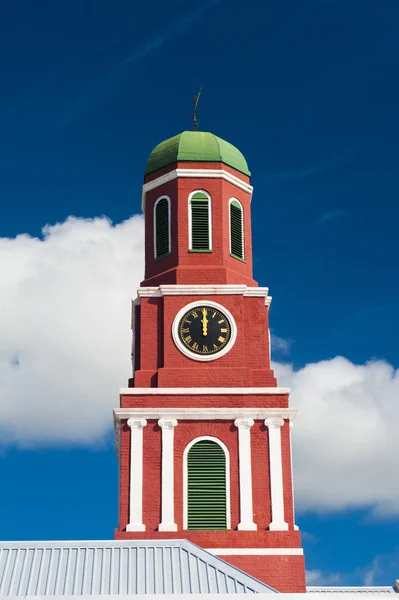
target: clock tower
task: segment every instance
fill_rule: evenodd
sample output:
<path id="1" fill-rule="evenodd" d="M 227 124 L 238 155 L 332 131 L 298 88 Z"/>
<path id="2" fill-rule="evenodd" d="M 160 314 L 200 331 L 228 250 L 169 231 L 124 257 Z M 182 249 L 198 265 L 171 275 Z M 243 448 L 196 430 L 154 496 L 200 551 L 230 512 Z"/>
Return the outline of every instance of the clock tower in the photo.
<path id="1" fill-rule="evenodd" d="M 270 338 L 268 321 L 271 298 L 266 287 L 259 287 L 252 274 L 251 209 L 252 189 L 247 162 L 238 149 L 211 133 L 187 131 L 161 143 L 152 151 L 146 167 L 141 206 L 145 216 L 145 275 L 132 306 L 132 324 L 134 343 L 134 372 L 127 388 L 120 390 L 120 408 L 114 410 L 120 470 L 120 497 L 119 526 L 115 534 L 116 539 L 187 539 L 282 592 L 305 592 L 305 570 L 300 534 L 295 524 L 291 456 L 291 428 L 296 410 L 289 407 L 289 390 L 278 386 L 270 364 Z"/>

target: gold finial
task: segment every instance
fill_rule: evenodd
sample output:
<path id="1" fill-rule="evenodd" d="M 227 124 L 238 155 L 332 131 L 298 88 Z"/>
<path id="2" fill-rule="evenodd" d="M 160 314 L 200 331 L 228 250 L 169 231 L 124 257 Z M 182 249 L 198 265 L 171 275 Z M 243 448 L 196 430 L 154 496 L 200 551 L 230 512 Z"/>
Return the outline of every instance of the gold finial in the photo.
<path id="1" fill-rule="evenodd" d="M 202 90 L 202 85 L 201 85 L 198 93 L 195 97 L 194 95 L 194 110 L 193 115 L 194 131 L 198 131 L 199 129 L 197 113 L 197 109 L 198 103 Z"/>

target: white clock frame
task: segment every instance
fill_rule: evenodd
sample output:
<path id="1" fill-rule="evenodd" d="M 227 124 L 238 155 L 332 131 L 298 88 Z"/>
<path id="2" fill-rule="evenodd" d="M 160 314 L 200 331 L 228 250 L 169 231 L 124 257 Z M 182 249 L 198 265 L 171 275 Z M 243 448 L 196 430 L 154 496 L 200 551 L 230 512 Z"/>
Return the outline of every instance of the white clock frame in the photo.
<path id="1" fill-rule="evenodd" d="M 231 313 L 223 306 L 215 302 L 203 299 L 205 300 L 190 303 L 184 306 L 176 315 L 172 324 L 172 336 L 175 344 L 181 353 L 191 359 L 202 362 L 208 362 L 219 359 L 227 354 L 231 349 L 236 341 L 237 333 L 237 327 L 234 319 Z M 189 311 L 195 308 L 204 306 L 208 306 L 216 309 L 220 311 L 225 315 L 229 322 L 231 330 L 231 335 L 229 340 L 225 347 L 217 353 L 210 355 L 202 355 L 194 353 L 187 348 L 180 339 L 179 334 L 179 325 L 182 317 Z"/>

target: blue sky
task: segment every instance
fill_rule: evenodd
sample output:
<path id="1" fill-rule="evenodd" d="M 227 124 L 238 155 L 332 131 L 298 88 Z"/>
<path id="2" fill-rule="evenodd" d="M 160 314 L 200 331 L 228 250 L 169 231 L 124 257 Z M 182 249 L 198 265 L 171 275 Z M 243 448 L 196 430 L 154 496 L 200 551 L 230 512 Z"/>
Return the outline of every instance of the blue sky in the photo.
<path id="1" fill-rule="evenodd" d="M 149 152 L 159 142 L 191 126 L 192 96 L 204 85 L 199 108 L 200 129 L 211 131 L 242 149 L 253 174 L 253 240 L 255 278 L 269 287 L 272 295 L 271 326 L 276 339 L 274 360 L 301 369 L 314 362 L 321 373 L 323 362 L 339 388 L 340 367 L 359 374 L 354 365 L 367 365 L 369 360 L 380 360 L 370 382 L 368 366 L 363 367 L 360 403 L 369 385 L 374 391 L 364 402 L 365 419 L 374 402 L 381 403 L 381 421 L 372 415 L 378 434 L 375 445 L 365 443 L 355 418 L 348 426 L 359 449 L 360 493 L 366 480 L 383 491 L 362 501 L 354 490 L 340 502 L 322 498 L 319 511 L 308 487 L 323 488 L 322 465 L 309 466 L 307 483 L 301 486 L 298 523 L 303 531 L 307 563 L 313 582 L 391 584 L 399 575 L 399 513 L 390 484 L 398 464 L 393 447 L 386 462 L 381 447 L 394 441 L 388 425 L 397 408 L 395 369 L 399 368 L 398 325 L 398 118 L 399 6 L 395 0 L 308 0 L 226 1 L 147 3 L 74 0 L 63 2 L 15 0 L 2 5 L 0 23 L 0 185 L 1 213 L 0 230 L 3 267 L 13 285 L 23 271 L 30 271 L 30 284 L 16 288 L 14 302 L 2 302 L 4 323 L 15 323 L 0 346 L 0 359 L 13 367 L 13 379 L 0 380 L 0 425 L 4 441 L 0 465 L 3 490 L 1 501 L 0 539 L 111 539 L 117 523 L 117 468 L 111 428 L 111 412 L 85 440 L 82 429 L 85 418 L 71 407 L 80 435 L 67 428 L 69 402 L 77 393 L 90 398 L 92 411 L 103 380 L 96 365 L 97 346 L 83 345 L 86 353 L 79 358 L 80 379 L 68 368 L 58 377 L 55 368 L 22 370 L 25 356 L 44 356 L 45 347 L 71 365 L 81 346 L 78 338 L 68 337 L 69 328 L 52 339 L 58 320 L 89 327 L 74 293 L 65 304 L 43 273 L 36 275 L 49 257 L 44 249 L 58 242 L 60 286 L 72 275 L 60 266 L 73 255 L 73 240 L 94 240 L 93 227 L 115 244 L 115 254 L 123 254 L 126 232 L 133 231 L 138 244 L 126 260 L 132 262 L 130 297 L 139 281 L 142 267 L 140 221 L 128 219 L 140 212 L 142 176 Z M 115 343 L 112 330 L 116 301 L 103 293 L 98 274 L 93 302 L 105 307 L 91 327 L 124 352 L 121 370 L 116 366 L 106 383 L 113 392 L 100 406 L 117 405 L 117 389 L 129 377 L 126 332 Z M 72 214 L 79 219 L 106 216 L 115 224 L 129 222 L 117 229 L 101 221 L 76 221 L 46 233 L 49 238 L 44 245 L 42 227 L 62 223 Z M 39 312 L 43 306 L 58 311 L 58 318 L 41 325 Z M 83 254 L 93 276 L 100 272 L 90 249 Z M 306 452 L 300 450 L 300 481 L 306 481 Z M 340 466 L 334 466 L 336 485 L 344 497 L 347 485 L 339 480 Z M 45 422 L 53 436 L 31 434 Z M 346 410 L 335 414 L 338 424 L 351 418 Z M 35 422 L 35 410 L 45 396 L 47 404 Z M 38 329 L 25 339 L 32 321 L 38 321 Z M 129 328 L 129 306 L 126 300 L 125 330 Z M 345 356 L 346 364 L 330 362 L 337 356 Z M 113 274 L 116 287 L 122 276 L 122 270 Z M 36 246 L 27 239 L 22 233 L 38 238 Z M 70 279 L 69 291 L 82 276 Z M 297 391 L 298 405 L 307 394 Z M 20 390 L 10 406 L 16 385 Z M 12 412 L 14 433 L 9 435 Z"/>

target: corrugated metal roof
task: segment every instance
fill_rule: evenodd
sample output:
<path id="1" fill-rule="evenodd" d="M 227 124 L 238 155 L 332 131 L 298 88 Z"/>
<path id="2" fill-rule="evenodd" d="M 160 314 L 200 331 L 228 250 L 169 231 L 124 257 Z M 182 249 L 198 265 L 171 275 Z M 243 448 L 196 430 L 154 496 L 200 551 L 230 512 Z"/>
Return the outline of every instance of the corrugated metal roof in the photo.
<path id="1" fill-rule="evenodd" d="M 350 586 L 308 586 L 307 589 L 307 593 L 346 593 L 379 594 L 396 593 L 395 587 L 385 586 L 366 586 L 362 587 Z"/>
<path id="2" fill-rule="evenodd" d="M 124 542 L 110 541 L 60 542 L 10 542 L 0 543 L 0 596 L 130 595 L 135 594 L 254 593 L 276 593 L 273 589 L 186 540 L 166 541 L 130 541 Z"/>

